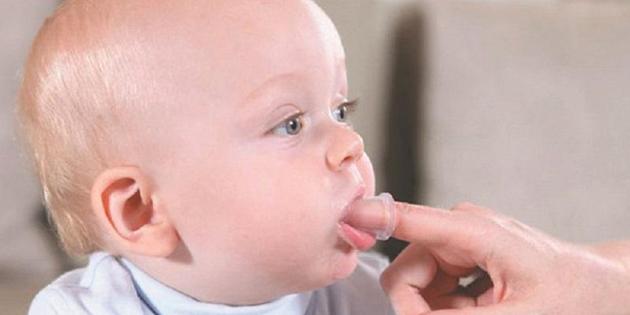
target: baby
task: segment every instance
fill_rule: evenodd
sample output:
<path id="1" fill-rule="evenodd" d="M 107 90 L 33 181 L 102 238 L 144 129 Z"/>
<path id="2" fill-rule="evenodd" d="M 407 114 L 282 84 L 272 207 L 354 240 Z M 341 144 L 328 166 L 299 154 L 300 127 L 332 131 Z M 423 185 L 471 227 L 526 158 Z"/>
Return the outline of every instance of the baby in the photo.
<path id="1" fill-rule="evenodd" d="M 32 302 L 30 314 L 393 314 L 392 308 L 377 280 L 388 261 L 373 254 L 357 254 L 375 244 L 374 236 L 346 222 L 352 204 L 374 196 L 374 173 L 360 137 L 351 127 L 347 118 L 357 104 L 348 98 L 344 50 L 334 25 L 314 1 L 302 0 L 67 0 L 45 23 L 35 41 L 26 66 L 19 101 L 19 115 L 43 185 L 45 200 L 64 248 L 73 255 L 91 254 L 88 267 L 67 273 L 42 290 Z"/>

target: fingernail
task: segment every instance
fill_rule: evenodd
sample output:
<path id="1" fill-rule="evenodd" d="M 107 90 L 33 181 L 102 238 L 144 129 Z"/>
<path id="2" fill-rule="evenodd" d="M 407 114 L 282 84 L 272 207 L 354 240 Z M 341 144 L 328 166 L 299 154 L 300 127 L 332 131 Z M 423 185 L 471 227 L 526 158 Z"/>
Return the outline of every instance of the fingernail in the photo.
<path id="1" fill-rule="evenodd" d="M 361 199 L 352 204 L 349 214 L 344 221 L 355 228 L 374 235 L 377 240 L 386 240 L 390 238 L 397 224 L 398 219 L 393 197 L 388 193 L 382 193 L 377 196 L 370 198 Z"/>

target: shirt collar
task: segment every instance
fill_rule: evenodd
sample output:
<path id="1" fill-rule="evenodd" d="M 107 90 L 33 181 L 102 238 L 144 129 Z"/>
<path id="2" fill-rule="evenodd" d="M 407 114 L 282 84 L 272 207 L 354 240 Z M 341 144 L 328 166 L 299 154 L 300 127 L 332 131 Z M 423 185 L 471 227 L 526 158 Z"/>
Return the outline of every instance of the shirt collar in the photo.
<path id="1" fill-rule="evenodd" d="M 128 260 L 121 258 L 120 261 L 129 271 L 132 277 L 139 296 L 143 301 L 156 315 L 165 314 L 180 314 L 184 315 L 188 314 L 205 315 L 252 315 L 283 314 L 290 315 L 297 314 L 301 315 L 306 313 L 312 294 L 311 292 L 287 295 L 268 303 L 250 306 L 234 306 L 218 304 L 213 304 L 201 302 L 193 298 L 163 284 L 150 276 L 138 268 Z"/>

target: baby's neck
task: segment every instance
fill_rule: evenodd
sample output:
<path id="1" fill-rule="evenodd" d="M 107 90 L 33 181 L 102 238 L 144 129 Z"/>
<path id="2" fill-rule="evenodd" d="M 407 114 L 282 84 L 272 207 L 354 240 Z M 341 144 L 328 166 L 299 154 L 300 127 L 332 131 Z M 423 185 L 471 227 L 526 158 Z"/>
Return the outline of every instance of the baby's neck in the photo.
<path id="1" fill-rule="evenodd" d="M 199 266 L 191 259 L 187 259 L 183 252 L 178 251 L 167 258 L 161 258 L 142 256 L 130 256 L 125 258 L 152 278 L 167 286 L 200 302 L 237 306 L 249 306 L 267 303 L 294 292 L 286 292 L 277 287 L 269 285 L 273 281 L 262 281 L 253 277 L 250 273 L 235 269 L 233 265 L 222 266 L 218 262 L 216 266 Z"/>

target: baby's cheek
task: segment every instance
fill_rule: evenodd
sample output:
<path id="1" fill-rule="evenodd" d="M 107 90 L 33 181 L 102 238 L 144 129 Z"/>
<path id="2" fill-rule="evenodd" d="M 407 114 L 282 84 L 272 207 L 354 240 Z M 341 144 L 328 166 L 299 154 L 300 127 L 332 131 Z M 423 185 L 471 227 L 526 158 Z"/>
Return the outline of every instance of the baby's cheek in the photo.
<path id="1" fill-rule="evenodd" d="M 357 164 L 358 169 L 363 179 L 366 186 L 366 196 L 375 196 L 375 179 L 373 167 L 370 159 L 366 152 L 362 156 L 359 160 Z"/>

